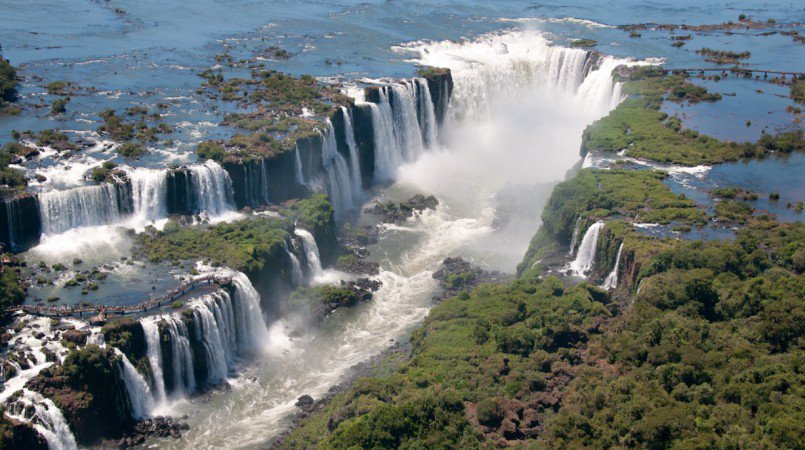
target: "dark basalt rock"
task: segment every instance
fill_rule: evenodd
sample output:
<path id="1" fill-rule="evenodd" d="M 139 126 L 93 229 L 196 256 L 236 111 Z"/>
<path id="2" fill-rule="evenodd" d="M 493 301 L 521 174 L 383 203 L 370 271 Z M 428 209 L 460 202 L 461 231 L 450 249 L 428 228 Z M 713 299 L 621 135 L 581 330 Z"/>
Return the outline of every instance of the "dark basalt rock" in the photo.
<path id="1" fill-rule="evenodd" d="M 380 216 L 381 222 L 388 223 L 395 223 L 399 224 L 403 223 L 409 218 L 413 216 L 415 212 L 421 213 L 427 209 L 435 210 L 440 202 L 433 196 L 426 196 L 422 194 L 416 194 L 406 201 L 396 204 L 393 202 L 384 202 L 376 201 L 373 206 L 365 209 L 365 212 Z"/>
<path id="2" fill-rule="evenodd" d="M 19 421 L 2 414 L 0 417 L 0 449 L 48 450 L 48 446 L 46 440 L 30 424 Z"/>
<path id="3" fill-rule="evenodd" d="M 315 402 L 313 398 L 309 395 L 301 395 L 295 404 L 295 406 L 307 412 L 310 411 Z"/>
<path id="4" fill-rule="evenodd" d="M 127 448 L 136 446 L 141 444 L 145 441 L 147 437 L 170 437 L 175 439 L 179 439 L 183 432 L 191 429 L 187 423 L 178 421 L 169 417 L 156 416 L 157 417 L 141 421 L 135 424 L 128 433 L 117 442 L 118 448 Z"/>
<path id="5" fill-rule="evenodd" d="M 23 251 L 38 244 L 41 233 L 41 222 L 37 198 L 28 191 L 7 191 L 0 191 L 0 244 L 5 248 L 17 252 Z"/>

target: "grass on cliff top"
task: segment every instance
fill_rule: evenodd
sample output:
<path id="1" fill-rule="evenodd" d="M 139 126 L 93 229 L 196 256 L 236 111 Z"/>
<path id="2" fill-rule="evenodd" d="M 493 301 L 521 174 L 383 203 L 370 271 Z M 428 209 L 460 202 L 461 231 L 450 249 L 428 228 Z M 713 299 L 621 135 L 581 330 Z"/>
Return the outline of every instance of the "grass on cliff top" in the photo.
<path id="1" fill-rule="evenodd" d="M 223 266 L 253 274 L 259 272 L 269 259 L 284 251 L 287 240 L 289 239 L 295 222 L 313 231 L 330 225 L 333 218 L 333 209 L 326 196 L 321 193 L 308 199 L 301 200 L 282 212 L 284 218 L 272 218 L 260 216 L 253 216 L 237 222 L 214 225 L 179 226 L 175 223 L 169 223 L 162 232 L 151 227 L 137 236 L 134 251 L 135 256 L 154 262 L 169 261 L 175 263 L 186 260 L 203 260 L 214 266 Z"/>
<path id="2" fill-rule="evenodd" d="M 755 222 L 739 233 L 735 242 L 700 242 L 668 241 L 643 262 L 641 293 L 627 292 L 622 304 L 632 306 L 613 316 L 607 311 L 608 295 L 585 283 L 569 288 L 552 276 L 543 280 L 527 275 L 509 284 L 481 286 L 437 305 L 413 335 L 411 359 L 390 376 L 363 378 L 307 419 L 285 439 L 280 448 L 488 448 L 497 444 L 527 448 L 724 448 L 737 444 L 774 448 L 798 449 L 802 434 L 802 334 L 805 330 L 805 309 L 799 297 L 805 288 L 805 225 Z"/>
<path id="3" fill-rule="evenodd" d="M 265 258 L 284 248 L 286 240 L 290 237 L 289 231 L 290 223 L 286 220 L 261 217 L 253 217 L 247 220 L 210 226 L 166 227 L 166 231 L 147 230 L 137 236 L 134 255 L 154 262 L 167 261 L 176 262 L 186 260 L 203 260 L 214 266 L 224 266 L 249 273 L 258 273 L 266 263 Z"/>

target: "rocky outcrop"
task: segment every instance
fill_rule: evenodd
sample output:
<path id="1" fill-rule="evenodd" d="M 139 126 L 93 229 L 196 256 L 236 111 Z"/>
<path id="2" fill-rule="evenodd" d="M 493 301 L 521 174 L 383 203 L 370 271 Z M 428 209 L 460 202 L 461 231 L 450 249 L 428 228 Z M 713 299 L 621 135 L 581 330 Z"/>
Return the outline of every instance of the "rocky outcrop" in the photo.
<path id="1" fill-rule="evenodd" d="M 10 418 L 0 412 L 0 449 L 48 450 L 48 446 L 46 440 L 29 424 Z"/>
<path id="2" fill-rule="evenodd" d="M 132 423 L 130 401 L 125 386 L 118 376 L 118 358 L 111 348 L 102 349 L 93 344 L 69 354 L 63 364 L 49 367 L 27 383 L 27 388 L 38 392 L 54 401 L 62 412 L 78 442 L 83 445 L 89 445 L 98 442 L 105 437 L 119 437 L 124 429 Z"/>
<path id="3" fill-rule="evenodd" d="M 416 194 L 407 200 L 396 204 L 393 202 L 384 202 L 376 201 L 373 206 L 366 208 L 365 212 L 379 216 L 381 222 L 401 224 L 405 222 L 408 218 L 413 217 L 414 213 L 421 213 L 427 210 L 435 210 L 439 203 L 438 199 L 433 196 L 426 196 L 422 194 Z"/>
<path id="4" fill-rule="evenodd" d="M 450 97 L 453 91 L 454 85 L 450 69 L 442 68 L 430 68 L 420 72 L 420 74 L 427 81 L 433 103 L 434 103 L 434 110 L 438 124 L 441 125 L 443 122 L 447 112 Z"/>
<path id="5" fill-rule="evenodd" d="M 432 277 L 437 280 L 443 291 L 440 295 L 433 298 L 436 300 L 443 300 L 458 295 L 463 291 L 469 292 L 478 285 L 484 283 L 501 283 L 506 281 L 511 277 L 498 271 L 489 272 L 483 270 L 460 257 L 452 257 L 444 260 L 440 269 L 433 273 Z"/>

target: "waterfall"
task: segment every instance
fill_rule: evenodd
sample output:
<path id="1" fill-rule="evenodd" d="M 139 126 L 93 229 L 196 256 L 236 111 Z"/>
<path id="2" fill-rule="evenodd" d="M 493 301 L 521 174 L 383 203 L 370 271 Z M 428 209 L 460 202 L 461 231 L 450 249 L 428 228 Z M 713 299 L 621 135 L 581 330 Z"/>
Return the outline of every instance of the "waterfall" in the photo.
<path id="1" fill-rule="evenodd" d="M 195 391 L 199 384 L 213 384 L 225 380 L 238 357 L 258 352 L 268 340 L 268 331 L 265 325 L 260 305 L 260 296 L 245 275 L 239 272 L 226 271 L 226 275 L 231 277 L 234 289 L 232 293 L 224 289 L 198 297 L 189 302 L 190 317 L 195 333 L 191 336 L 185 323 L 186 315 L 178 312 L 140 319 L 147 341 L 147 354 L 154 380 L 151 390 L 127 359 L 123 358 L 121 375 L 132 400 L 132 412 L 135 417 L 146 417 L 152 412 L 155 406 L 164 405 L 167 395 L 164 364 L 170 364 L 172 375 L 169 385 L 172 389 L 170 398 L 179 398 Z M 163 332 L 169 337 L 171 358 L 166 360 L 162 349 L 159 323 L 164 323 Z M 196 361 L 201 357 L 207 370 L 207 377 L 203 380 L 196 380 Z M 202 350 L 199 355 L 191 340 Z"/>
<path id="2" fill-rule="evenodd" d="M 397 143 L 394 136 L 394 130 L 393 121 L 391 117 L 391 110 L 384 92 L 381 89 L 381 103 L 377 104 L 369 103 L 372 118 L 375 153 L 375 178 L 379 180 L 391 180 L 394 176 L 394 172 L 400 164 L 400 152 L 397 147 Z"/>
<path id="3" fill-rule="evenodd" d="M 132 210 L 132 215 L 131 224 L 136 227 L 143 226 L 150 221 L 158 220 L 167 216 L 166 204 L 167 192 L 167 172 L 163 170 L 147 169 L 135 169 L 128 172 L 127 176 L 131 183 Z"/>
<path id="4" fill-rule="evenodd" d="M 268 190 L 268 178 L 264 158 L 258 160 L 250 161 L 243 164 L 245 191 L 245 198 L 247 205 L 254 206 L 264 205 L 269 203 Z"/>
<path id="5" fill-rule="evenodd" d="M 415 103 L 416 91 L 413 85 L 409 83 L 404 84 L 394 84 L 388 87 L 389 95 L 392 104 L 391 108 L 393 119 L 395 135 L 398 143 L 398 147 L 402 152 L 402 157 L 404 161 L 412 161 L 423 152 L 422 133 L 417 120 L 417 115 Z"/>
<path id="6" fill-rule="evenodd" d="M 578 236 L 582 218 L 579 216 L 576 221 L 572 235 L 571 241 L 568 253 L 568 256 L 573 257 L 575 253 Z"/>
<path id="7" fill-rule="evenodd" d="M 361 171 L 354 131 L 352 123 L 352 114 L 350 110 L 343 106 L 341 107 L 344 119 L 344 130 L 345 138 L 349 150 L 350 160 L 349 160 L 353 200 L 360 202 L 363 196 L 363 187 Z"/>
<path id="8" fill-rule="evenodd" d="M 619 245 L 619 249 L 616 257 L 616 261 L 612 271 L 608 275 L 605 280 L 603 287 L 605 289 L 611 289 L 616 287 L 618 282 L 618 273 L 621 256 L 624 244 L 623 242 Z"/>
<path id="9" fill-rule="evenodd" d="M 414 82 L 417 101 L 418 120 L 422 133 L 423 142 L 426 147 L 434 145 L 437 139 L 437 129 L 435 109 L 427 81 L 423 78 L 415 78 Z"/>
<path id="10" fill-rule="evenodd" d="M 157 404 L 163 403 L 166 398 L 166 394 L 162 367 L 162 352 L 160 342 L 159 329 L 157 323 L 160 317 L 150 317 L 141 320 L 140 322 L 144 332 L 147 344 L 147 355 L 151 368 L 154 384 L 153 382 L 154 402 Z"/>
<path id="11" fill-rule="evenodd" d="M 305 253 L 309 274 L 314 277 L 320 275 L 323 271 L 320 259 L 319 249 L 313 236 L 309 231 L 299 228 L 295 228 L 294 233 L 301 238 L 303 247 Z"/>
<path id="12" fill-rule="evenodd" d="M 349 170 L 347 162 L 337 149 L 337 144 L 334 127 L 328 117 L 327 122 L 328 131 L 323 136 L 323 140 L 321 152 L 322 158 L 322 165 L 325 171 L 326 183 L 326 189 L 334 208 L 337 213 L 341 213 L 353 209 L 353 194 Z"/>
<path id="13" fill-rule="evenodd" d="M 174 392 L 180 395 L 186 392 L 192 392 L 196 386 L 193 364 L 192 354 L 189 341 L 187 329 L 182 319 L 176 315 L 170 314 L 165 317 L 168 327 L 168 332 L 171 338 L 171 342 L 173 375 L 173 384 Z"/>
<path id="14" fill-rule="evenodd" d="M 153 399 L 149 386 L 142 376 L 131 363 L 124 353 L 115 348 L 115 353 L 121 358 L 120 371 L 120 376 L 124 383 L 130 399 L 132 416 L 136 419 L 142 419 L 150 416 L 154 406 Z"/>
<path id="15" fill-rule="evenodd" d="M 292 268 L 292 280 L 295 285 L 301 285 L 304 279 L 304 274 L 303 274 L 300 262 L 297 256 L 288 248 L 286 243 L 285 250 L 289 257 L 291 262 Z"/>
<path id="16" fill-rule="evenodd" d="M 569 268 L 571 273 L 576 276 L 585 277 L 592 267 L 595 257 L 597 244 L 599 233 L 604 225 L 604 221 L 598 221 L 589 227 L 584 235 L 578 250 L 575 260 L 570 263 Z"/>
<path id="17" fill-rule="evenodd" d="M 306 183 L 303 171 L 302 163 L 299 149 L 297 144 L 295 151 L 295 181 L 299 184 L 304 186 Z"/>
<path id="18" fill-rule="evenodd" d="M 74 228 L 88 226 L 103 225 L 118 222 L 120 218 L 120 210 L 116 188 L 113 184 L 105 183 L 100 185 L 80 187 L 67 190 L 55 190 L 38 194 L 38 200 L 42 224 L 43 234 L 59 234 Z"/>
<path id="19" fill-rule="evenodd" d="M 36 392 L 25 389 L 21 389 L 22 394 L 4 413 L 12 418 L 31 424 L 37 432 L 43 436 L 51 450 L 70 450 L 77 449 L 77 443 L 62 413 L 56 405 L 49 399 Z"/>
<path id="20" fill-rule="evenodd" d="M 223 214 L 234 210 L 234 205 L 231 181 L 227 172 L 217 163 L 211 160 L 207 160 L 202 164 L 193 165 L 188 167 L 190 177 L 192 184 L 195 203 L 198 212 L 206 211 L 211 216 L 219 216 Z"/>
<path id="21" fill-rule="evenodd" d="M 551 91 L 563 91 L 569 93 L 590 112 L 593 120 L 604 114 L 620 101 L 619 87 L 613 82 L 611 75 L 612 69 L 621 64 L 636 64 L 627 60 L 604 55 L 582 49 L 554 46 L 537 31 L 509 31 L 489 34 L 473 42 L 461 42 L 445 41 L 424 44 L 415 42 L 408 47 L 419 54 L 418 63 L 424 66 L 451 68 L 454 86 L 448 111 L 448 120 L 455 121 L 465 118 L 479 120 L 489 118 L 492 113 L 490 107 L 502 98 L 516 99 L 522 97 L 522 93 L 533 92 L 540 88 Z"/>

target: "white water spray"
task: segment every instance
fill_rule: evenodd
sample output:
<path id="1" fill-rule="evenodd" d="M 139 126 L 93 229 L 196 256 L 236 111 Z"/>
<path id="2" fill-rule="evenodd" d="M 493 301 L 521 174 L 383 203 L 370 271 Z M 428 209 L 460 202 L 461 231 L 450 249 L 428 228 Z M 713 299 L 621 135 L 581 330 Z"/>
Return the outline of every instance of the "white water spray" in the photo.
<path id="1" fill-rule="evenodd" d="M 576 258 L 570 263 L 568 268 L 573 275 L 586 278 L 594 263 L 597 248 L 597 244 L 600 231 L 604 226 L 604 221 L 598 221 L 590 226 L 585 233 L 579 246 Z"/>
<path id="2" fill-rule="evenodd" d="M 612 271 L 608 274 L 602 287 L 605 289 L 611 289 L 616 287 L 618 282 L 618 273 L 622 251 L 623 249 L 624 243 L 622 242 L 619 247 L 619 249 L 616 258 L 615 264 Z"/>

